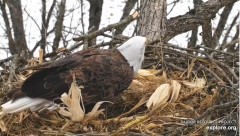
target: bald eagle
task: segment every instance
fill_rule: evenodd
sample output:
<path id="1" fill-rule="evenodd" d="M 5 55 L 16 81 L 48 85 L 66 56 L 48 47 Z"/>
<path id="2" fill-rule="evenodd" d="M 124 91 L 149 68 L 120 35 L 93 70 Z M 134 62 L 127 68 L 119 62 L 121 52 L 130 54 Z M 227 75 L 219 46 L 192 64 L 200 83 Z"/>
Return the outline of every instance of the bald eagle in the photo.
<path id="1" fill-rule="evenodd" d="M 3 113 L 13 113 L 21 111 L 29 108 L 32 110 L 37 110 L 41 107 L 49 107 L 53 106 L 57 98 L 60 98 L 62 94 L 68 91 L 73 80 L 72 74 L 75 74 L 77 85 L 83 85 L 82 93 L 83 101 L 84 105 L 88 105 L 96 103 L 100 101 L 112 101 L 127 88 L 131 83 L 133 79 L 134 74 L 140 69 L 144 58 L 145 46 L 146 38 L 141 36 L 136 36 L 131 38 L 123 44 L 116 49 L 89 49 L 77 52 L 57 60 L 51 64 L 38 71 L 34 73 L 24 81 L 21 87 L 21 90 L 14 93 L 12 100 L 2 105 L 1 105 Z"/>

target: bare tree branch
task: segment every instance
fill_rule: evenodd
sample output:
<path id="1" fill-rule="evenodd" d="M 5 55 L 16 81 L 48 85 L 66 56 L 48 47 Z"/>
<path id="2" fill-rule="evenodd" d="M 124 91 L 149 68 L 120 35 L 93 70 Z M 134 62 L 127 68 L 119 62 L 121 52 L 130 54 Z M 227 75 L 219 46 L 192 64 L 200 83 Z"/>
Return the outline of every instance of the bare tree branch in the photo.
<path id="1" fill-rule="evenodd" d="M 231 4 L 236 2 L 239 0 L 209 0 L 196 8 L 195 8 L 191 10 L 187 13 L 185 15 L 181 15 L 176 17 L 171 18 L 168 20 L 167 21 L 166 32 L 165 37 L 164 37 L 166 41 L 170 40 L 172 38 L 177 35 L 194 29 L 202 24 L 206 19 L 210 19 L 214 18 L 216 13 L 223 7 L 229 4 Z"/>
<path id="2" fill-rule="evenodd" d="M 48 32 L 47 32 L 49 24 L 49 22 L 53 12 L 53 10 L 56 4 L 56 0 L 54 0 L 52 4 L 51 5 L 50 10 L 49 8 L 48 14 L 47 14 L 46 7 L 46 0 L 42 0 L 42 26 L 40 30 L 41 35 L 41 39 L 36 43 L 34 47 L 31 51 L 30 53 L 33 54 L 37 48 L 38 47 L 40 46 L 42 50 L 43 48 L 43 54 L 45 54 L 45 48 L 47 44 L 47 41 L 46 40 L 48 35 L 54 31 L 54 29 Z M 46 17 L 46 13 L 47 15 L 47 19 Z"/>
<path id="3" fill-rule="evenodd" d="M 212 36 L 212 30 L 211 19 L 209 19 L 205 20 L 205 21 L 202 25 L 202 30 L 203 28 L 202 33 L 202 38 L 203 42 L 206 46 L 210 48 L 214 48 L 214 44 L 215 44 L 214 40 Z"/>
<path id="4" fill-rule="evenodd" d="M 195 119 L 197 120 L 201 120 L 202 119 L 213 112 L 216 112 L 216 110 L 221 109 L 230 108 L 231 107 L 235 107 L 239 104 L 239 100 L 233 100 L 235 101 L 228 102 L 218 105 L 214 105 L 214 106 L 209 108 L 200 116 Z"/>
<path id="5" fill-rule="evenodd" d="M 26 10 L 25 8 L 24 11 L 28 16 L 28 18 L 29 16 L 36 25 L 39 30 L 41 30 L 40 27 L 37 22 Z"/>
<path id="6" fill-rule="evenodd" d="M 50 8 L 47 16 L 46 23 L 45 22 L 46 26 L 44 27 L 48 28 L 49 22 L 53 12 L 53 10 L 56 4 L 56 0 L 53 0 L 53 1 Z"/>
<path id="7" fill-rule="evenodd" d="M 83 0 L 80 0 L 81 10 L 81 20 L 80 18 L 82 29 L 84 35 L 85 33 L 85 32 L 84 25 L 85 27 L 84 23 L 84 19 L 83 6 Z"/>
<path id="8" fill-rule="evenodd" d="M 127 1 L 126 2 L 125 7 L 124 7 L 122 16 L 120 20 L 122 20 L 127 17 L 130 13 L 131 11 L 134 7 L 137 1 L 138 0 L 129 0 Z M 122 34 L 122 33 L 127 26 L 128 25 L 126 25 L 121 27 L 117 29 L 116 30 L 116 31 L 114 35 Z"/>
<path id="9" fill-rule="evenodd" d="M 229 44 L 231 45 L 227 47 L 227 51 L 230 52 L 239 52 L 236 47 L 235 45 L 237 44 Z M 239 35 L 239 25 L 237 25 L 236 28 L 236 32 L 232 39 L 233 40 L 234 40 L 238 39 Z M 240 46 L 238 43 L 238 48 Z"/>
<path id="10" fill-rule="evenodd" d="M 236 23 L 237 20 L 239 16 L 239 11 L 238 13 L 234 18 L 231 24 L 230 25 L 230 26 L 227 31 L 224 37 L 222 44 L 223 45 L 226 44 L 227 40 L 227 38 L 228 38 L 230 33 L 232 29 Z M 221 45 L 220 49 L 221 51 L 222 47 Z"/>
<path id="11" fill-rule="evenodd" d="M 86 39 L 90 40 L 88 39 L 92 39 L 98 36 L 107 31 L 113 31 L 111 30 L 116 29 L 124 25 L 128 24 L 133 21 L 137 19 L 138 17 L 138 12 L 136 12 L 134 13 L 123 20 L 117 23 L 111 24 L 106 27 L 104 27 L 101 29 L 97 31 L 91 33 L 87 35 L 85 35 L 75 38 L 72 39 L 75 41 L 81 41 Z"/>
<path id="12" fill-rule="evenodd" d="M 227 5 L 226 5 L 222 13 L 221 13 L 219 22 L 217 27 L 213 35 L 213 37 L 216 41 L 220 41 L 219 40 L 221 36 L 225 26 L 230 13 L 234 4 L 232 3 Z M 216 47 L 218 43 L 216 43 L 214 47 L 213 45 L 214 49 Z"/>

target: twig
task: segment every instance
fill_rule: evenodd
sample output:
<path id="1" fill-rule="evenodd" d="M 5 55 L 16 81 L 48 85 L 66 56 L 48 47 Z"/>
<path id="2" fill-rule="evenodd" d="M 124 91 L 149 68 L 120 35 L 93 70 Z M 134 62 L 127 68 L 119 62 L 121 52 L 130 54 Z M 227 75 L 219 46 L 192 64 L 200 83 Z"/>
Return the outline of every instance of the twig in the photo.
<path id="1" fill-rule="evenodd" d="M 16 72 L 15 71 L 17 68 L 19 64 L 19 62 L 21 58 L 21 56 L 17 55 L 13 55 L 13 59 L 10 65 L 10 72 L 8 80 L 8 83 L 12 83 L 11 82 L 14 78 L 15 76 L 16 78 Z"/>
<path id="2" fill-rule="evenodd" d="M 7 58 L 0 60 L 0 66 L 7 62 L 12 60 L 14 58 L 14 54 L 13 56 L 11 56 Z"/>
<path id="3" fill-rule="evenodd" d="M 163 62 L 168 65 L 169 66 L 170 66 L 175 69 L 183 72 L 184 70 L 185 72 L 185 69 L 177 66 L 178 65 L 172 64 L 174 63 L 166 62 L 167 61 Z"/>
<path id="4" fill-rule="evenodd" d="M 40 27 L 34 18 L 27 12 L 25 8 L 24 9 L 25 13 L 27 13 L 27 14 L 33 21 L 36 25 L 38 28 L 40 32 L 41 30 L 41 28 Z"/>
<path id="5" fill-rule="evenodd" d="M 228 28 L 223 40 L 222 45 L 220 47 L 221 50 L 223 44 L 224 45 L 225 45 L 229 36 L 229 35 L 232 30 L 232 29 L 236 23 L 236 22 L 239 17 L 239 11 L 232 21 L 232 23 L 231 23 L 229 28 Z"/>
<path id="6" fill-rule="evenodd" d="M 220 105 L 215 105 L 209 108 L 200 116 L 195 119 L 196 120 L 200 120 L 204 118 L 205 116 L 209 115 L 213 112 L 214 112 L 219 109 L 227 109 L 232 107 L 236 107 L 239 103 L 239 100 L 235 100 L 233 101 L 224 103 Z"/>
<path id="7" fill-rule="evenodd" d="M 114 39 L 124 41 L 128 39 L 129 39 L 129 37 L 121 35 L 114 36 L 103 33 L 104 34 L 100 34 L 103 36 Z"/>
<path id="8" fill-rule="evenodd" d="M 232 86 L 233 84 L 233 83 L 230 78 L 229 80 L 229 77 L 228 77 L 223 69 L 219 67 L 219 66 L 216 62 L 212 57 L 213 56 L 211 56 L 207 54 L 205 54 L 209 59 L 214 66 L 219 70 L 219 74 L 220 72 L 222 76 L 223 75 Z"/>
<path id="9" fill-rule="evenodd" d="M 225 44 L 221 46 L 221 50 L 223 50 L 229 47 L 234 44 L 238 43 L 239 41 L 239 39 L 236 39 L 234 40 L 229 43 Z"/>
<path id="10" fill-rule="evenodd" d="M 108 42 L 105 42 L 98 44 L 95 46 L 93 46 L 93 48 L 97 48 L 102 47 L 109 45 L 110 46 L 115 45 L 121 43 L 123 43 L 117 40 L 112 40 Z"/>
<path id="11" fill-rule="evenodd" d="M 82 42 L 79 42 L 70 47 L 68 50 L 71 51 L 75 49 L 84 44 L 84 42 L 80 41 Z"/>
<path id="12" fill-rule="evenodd" d="M 227 70 L 233 77 L 236 81 L 239 81 L 239 77 L 235 74 L 233 70 L 231 70 L 230 66 L 227 65 L 221 62 L 216 60 L 217 63 L 222 66 L 226 68 L 224 69 L 228 69 Z"/>
<path id="13" fill-rule="evenodd" d="M 139 118 L 132 121 L 127 124 L 123 127 L 112 133 L 109 135 L 112 136 L 119 135 L 120 134 L 126 130 L 127 130 L 132 127 L 136 125 L 144 122 L 150 119 L 154 114 L 159 113 L 156 111 L 158 111 L 163 108 L 168 104 L 166 103 L 162 105 L 159 105 L 153 108 L 150 112 L 143 116 L 139 117 Z"/>
<path id="14" fill-rule="evenodd" d="M 218 76 L 218 75 L 211 70 L 207 68 L 201 64 L 200 65 L 200 70 L 201 68 L 207 71 L 213 75 L 218 81 L 224 83 L 224 81 L 219 77 Z"/>
<path id="15" fill-rule="evenodd" d="M 117 28 L 125 25 L 128 24 L 133 21 L 137 19 L 139 15 L 138 12 L 134 12 L 134 13 L 121 21 L 117 23 L 108 25 L 108 26 L 96 31 L 91 33 L 87 35 L 85 35 L 75 38 L 72 39 L 75 41 L 81 41 L 85 39 L 91 40 L 92 39 L 98 36 L 99 35 L 100 35 L 107 31 L 112 31 L 112 29 L 117 29 Z"/>
<path id="16" fill-rule="evenodd" d="M 48 61 L 50 62 L 46 62 L 41 64 L 36 65 L 28 66 L 21 68 L 17 69 L 20 71 L 23 71 L 31 69 L 38 69 L 48 65 L 52 63 L 54 61 Z"/>
<path id="17" fill-rule="evenodd" d="M 207 47 L 199 45 L 195 46 L 198 48 L 203 48 L 203 49 L 217 52 L 228 55 L 233 56 L 237 56 L 235 54 L 231 53 L 218 50 Z M 237 41 L 236 40 L 236 42 L 237 42 Z"/>

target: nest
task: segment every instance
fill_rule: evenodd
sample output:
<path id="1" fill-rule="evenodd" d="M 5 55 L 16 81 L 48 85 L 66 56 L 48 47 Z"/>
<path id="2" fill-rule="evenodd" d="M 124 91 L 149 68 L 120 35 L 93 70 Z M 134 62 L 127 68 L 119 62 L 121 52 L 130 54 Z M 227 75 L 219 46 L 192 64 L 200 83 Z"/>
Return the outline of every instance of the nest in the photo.
<path id="1" fill-rule="evenodd" d="M 200 46 L 196 49 L 183 48 L 170 44 L 162 44 L 158 46 L 153 46 L 156 42 L 148 43 L 149 49 L 153 48 L 153 52 L 147 51 L 145 56 L 144 68 L 149 70 L 142 70 L 134 79 L 132 83 L 129 87 L 122 95 L 122 100 L 113 105 L 109 105 L 102 110 L 97 108 L 90 118 L 85 115 L 81 122 L 73 122 L 69 116 L 67 117 L 59 113 L 59 111 L 46 111 L 38 112 L 24 111 L 20 113 L 10 114 L 6 115 L 0 119 L 0 126 L 1 134 L 6 135 L 74 135 L 78 134 L 87 135 L 177 135 L 235 135 L 239 134 L 238 127 L 238 108 L 239 100 L 238 96 L 239 68 L 239 53 L 229 53 Z M 22 72 L 16 74 L 10 70 L 2 72 L 0 87 L 0 100 L 2 103 L 8 100 L 6 96 L 8 90 L 19 87 L 26 77 L 32 73 L 32 69 L 39 68 L 33 64 L 19 70 Z"/>
<path id="2" fill-rule="evenodd" d="M 10 114 L 3 117 L 0 121 L 1 134 L 10 135 L 70 135 L 79 134 L 90 135 L 94 134 L 99 135 L 160 135 L 194 135 L 215 134 L 236 133 L 237 129 L 237 106 L 238 102 L 231 93 L 223 92 L 216 87 L 210 89 L 206 78 L 200 77 L 195 77 L 187 79 L 184 76 L 180 77 L 183 73 L 179 71 L 171 72 L 171 74 L 166 71 L 156 70 L 142 70 L 135 78 L 129 88 L 123 93 L 122 100 L 112 106 L 110 106 L 101 114 L 92 118 L 79 122 L 75 122 L 71 121 L 71 118 L 63 116 L 57 111 L 46 111 L 38 112 L 24 111 L 20 113 Z M 170 85 L 173 80 L 180 84 L 180 88 L 176 100 L 170 101 L 171 94 L 167 97 L 166 101 L 155 100 L 155 106 L 147 107 L 146 103 L 161 85 L 166 84 Z M 210 131 L 208 128 L 212 126 L 232 126 L 232 130 L 216 131 Z M 18 81 L 13 83 L 12 85 L 18 86 L 26 77 L 23 75 L 17 75 Z M 9 85 L 1 85 L 3 89 Z M 25 72 L 26 76 L 31 72 Z M 226 103 L 223 101 L 229 101 Z"/>

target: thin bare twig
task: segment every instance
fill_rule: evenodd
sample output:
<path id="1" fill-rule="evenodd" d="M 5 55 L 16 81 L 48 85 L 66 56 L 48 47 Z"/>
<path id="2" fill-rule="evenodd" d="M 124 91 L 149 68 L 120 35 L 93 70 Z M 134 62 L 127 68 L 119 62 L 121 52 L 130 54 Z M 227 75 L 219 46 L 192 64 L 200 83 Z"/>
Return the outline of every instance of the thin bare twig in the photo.
<path id="1" fill-rule="evenodd" d="M 234 107 L 237 108 L 235 107 L 239 104 L 239 100 L 235 100 L 233 101 L 224 103 L 219 105 L 215 105 L 209 108 L 200 116 L 195 119 L 196 120 L 201 120 L 202 119 L 208 115 L 209 115 L 213 112 L 217 112 L 215 111 L 221 109 L 226 109 Z"/>
<path id="2" fill-rule="evenodd" d="M 117 28 L 130 23 L 131 22 L 137 19 L 138 17 L 138 12 L 136 12 L 134 13 L 121 21 L 117 23 L 108 25 L 108 26 L 96 31 L 91 33 L 87 35 L 85 35 L 75 38 L 72 39 L 75 41 L 81 41 L 85 39 L 91 40 L 92 39 L 98 36 L 99 35 L 100 35 L 107 31 L 112 31 L 112 29 L 117 29 Z"/>

